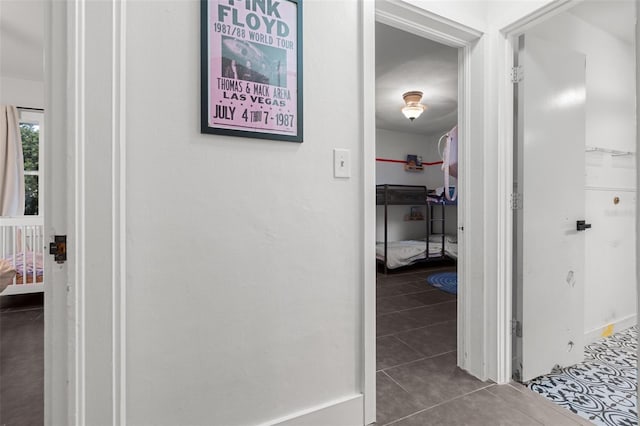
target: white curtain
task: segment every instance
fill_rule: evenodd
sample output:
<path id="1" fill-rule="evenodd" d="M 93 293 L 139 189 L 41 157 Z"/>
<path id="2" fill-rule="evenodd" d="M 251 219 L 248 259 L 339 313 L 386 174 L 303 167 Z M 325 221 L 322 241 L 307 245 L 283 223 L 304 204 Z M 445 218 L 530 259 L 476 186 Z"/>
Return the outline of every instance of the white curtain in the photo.
<path id="1" fill-rule="evenodd" d="M 15 106 L 0 105 L 0 216 L 24 216 L 25 202 L 24 164 L 18 112 Z"/>

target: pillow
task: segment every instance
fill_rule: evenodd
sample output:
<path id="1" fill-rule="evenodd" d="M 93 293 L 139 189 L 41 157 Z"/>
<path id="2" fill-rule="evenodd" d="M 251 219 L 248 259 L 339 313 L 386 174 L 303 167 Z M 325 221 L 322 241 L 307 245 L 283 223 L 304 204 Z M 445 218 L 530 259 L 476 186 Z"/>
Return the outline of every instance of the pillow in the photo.
<path id="1" fill-rule="evenodd" d="M 447 242 L 448 242 L 452 244 L 456 244 L 458 243 L 457 239 L 458 241 L 457 235 L 447 235 Z"/>
<path id="2" fill-rule="evenodd" d="M 0 259 L 0 293 L 8 286 L 12 283 L 15 276 L 16 272 L 12 265 L 8 262 L 4 260 Z"/>

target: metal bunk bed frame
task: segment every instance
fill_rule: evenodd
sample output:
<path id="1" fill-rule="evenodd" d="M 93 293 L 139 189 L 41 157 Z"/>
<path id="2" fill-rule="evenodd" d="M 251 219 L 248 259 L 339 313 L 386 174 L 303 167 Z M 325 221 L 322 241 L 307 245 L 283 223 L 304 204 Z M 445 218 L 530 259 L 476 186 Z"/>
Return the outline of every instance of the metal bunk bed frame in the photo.
<path id="1" fill-rule="evenodd" d="M 388 272 L 387 260 L 388 256 L 388 207 L 391 205 L 405 205 L 409 206 L 418 205 L 424 205 L 426 217 L 425 220 L 425 258 L 415 262 L 425 262 L 445 259 L 445 202 L 432 203 L 428 199 L 428 190 L 426 186 L 381 184 L 376 186 L 376 205 L 384 205 L 384 256 L 383 263 L 385 276 Z M 442 230 L 441 236 L 442 240 L 441 251 L 439 257 L 431 257 L 429 253 L 430 236 L 433 234 L 433 222 L 440 222 Z M 441 215 L 439 219 L 434 219 L 434 205 L 441 205 Z"/>

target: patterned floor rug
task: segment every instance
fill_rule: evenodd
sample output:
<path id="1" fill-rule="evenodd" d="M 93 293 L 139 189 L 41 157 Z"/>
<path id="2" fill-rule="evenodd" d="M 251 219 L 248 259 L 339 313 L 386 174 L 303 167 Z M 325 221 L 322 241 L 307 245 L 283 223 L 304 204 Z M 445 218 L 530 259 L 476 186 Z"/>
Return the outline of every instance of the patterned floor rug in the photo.
<path id="1" fill-rule="evenodd" d="M 580 364 L 555 371 L 548 375 L 534 379 L 526 384 L 530 389 L 597 425 L 616 426 L 638 426 L 637 399 L 637 349 L 638 337 L 637 326 L 628 329 L 598 341 L 585 347 L 585 361 Z"/>
<path id="2" fill-rule="evenodd" d="M 448 293 L 456 295 L 457 293 L 457 272 L 441 272 L 439 273 L 432 274 L 427 277 L 427 281 L 430 285 Z"/>

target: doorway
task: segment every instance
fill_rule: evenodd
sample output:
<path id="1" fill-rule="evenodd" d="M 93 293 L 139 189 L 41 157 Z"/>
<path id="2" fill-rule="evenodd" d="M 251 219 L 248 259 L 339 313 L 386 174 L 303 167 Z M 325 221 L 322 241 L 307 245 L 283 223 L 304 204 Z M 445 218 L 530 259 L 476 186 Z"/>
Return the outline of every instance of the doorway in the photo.
<path id="1" fill-rule="evenodd" d="M 513 377 L 585 418 L 606 424 L 609 418 L 628 419 L 625 401 L 635 408 L 637 396 L 633 390 L 618 396 L 602 371 L 615 371 L 630 390 L 637 387 L 634 349 L 632 362 L 626 347 L 638 345 L 634 327 L 637 322 L 634 233 L 636 212 L 635 163 L 636 124 L 635 105 L 635 6 L 633 2 L 620 2 L 614 7 L 605 2 L 588 2 L 556 13 L 515 34 L 512 42 L 514 53 L 514 191 L 517 201 L 514 207 L 515 240 L 513 307 Z M 595 376 L 604 388 L 597 392 L 577 376 Z M 587 406 L 578 402 L 584 400 L 581 394 L 600 395 Z M 619 363 L 633 365 L 629 374 L 619 368 Z M 610 355 L 606 360 L 598 356 L 603 347 Z M 550 173 L 540 173 L 542 162 Z"/>
<path id="2" fill-rule="evenodd" d="M 45 19 L 45 2 L 29 2 L 2 2 L 0 26 L 0 98 L 3 132 L 0 153 L 2 167 L 0 213 L 0 268 L 5 272 L 0 287 L 0 408 L 0 424 L 44 424 L 45 350 L 45 287 L 44 258 L 45 236 L 44 225 L 45 211 L 44 200 L 46 143 L 44 45 Z"/>
<path id="3" fill-rule="evenodd" d="M 367 20 L 371 17 L 371 22 L 364 25 L 365 35 L 365 70 L 363 78 L 366 108 L 364 133 L 365 141 L 376 141 L 375 102 L 374 97 L 367 95 L 375 93 L 375 56 L 373 47 L 375 43 L 375 21 L 458 50 L 458 80 L 460 84 L 457 101 L 460 106 L 458 113 L 460 146 L 459 157 L 461 173 L 458 182 L 459 199 L 462 204 L 461 211 L 482 211 L 482 163 L 476 162 L 470 169 L 465 168 L 471 155 L 482 155 L 483 134 L 481 122 L 471 122 L 470 113 L 472 108 L 481 108 L 481 98 L 472 96 L 471 88 L 481 86 L 482 74 L 470 75 L 471 63 L 481 64 L 482 60 L 478 43 L 481 33 L 469 28 L 462 28 L 443 18 L 412 6 L 393 2 L 381 2 L 374 5 L 364 4 L 363 12 Z M 365 384 L 365 422 L 372 422 L 375 418 L 375 401 L 372 397 L 376 392 L 375 339 L 375 275 L 370 273 L 375 270 L 375 252 L 376 206 L 373 185 L 376 181 L 374 168 L 376 155 L 374 144 L 367 143 L 364 150 L 365 166 L 365 181 L 371 186 L 365 190 L 365 216 L 363 224 L 365 230 L 364 253 L 369 253 L 364 262 L 364 275 L 366 284 L 365 289 Z M 484 285 L 480 277 L 466 295 L 462 285 L 458 297 L 457 325 L 460 330 L 457 334 L 457 354 L 454 364 L 483 380 L 487 378 L 491 361 L 486 362 L 485 338 L 488 334 L 484 326 L 485 309 L 483 303 L 471 303 L 483 298 Z M 482 214 L 472 216 L 459 214 L 456 225 L 465 235 L 458 240 L 459 253 L 458 272 L 458 282 L 465 282 L 465 276 L 482 277 L 483 259 L 470 257 L 471 250 L 482 250 Z M 463 143 L 473 131 L 475 143 L 466 148 Z M 472 198 L 465 197 L 465 192 L 474 189 Z M 472 259 L 468 263 L 462 259 Z"/>
<path id="4" fill-rule="evenodd" d="M 443 159 L 451 160 L 452 168 L 457 168 L 458 83 L 459 53 L 457 49 L 379 22 L 376 26 L 376 164 L 376 255 L 378 262 L 376 311 L 377 337 L 376 341 L 378 397 L 377 406 L 377 423 L 385 424 L 398 420 L 454 397 L 485 386 L 483 382 L 457 370 L 458 220 L 457 173 L 443 175 Z"/>

